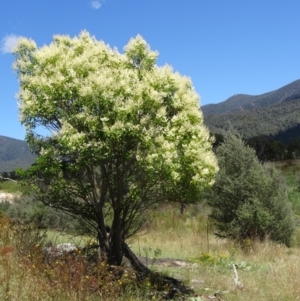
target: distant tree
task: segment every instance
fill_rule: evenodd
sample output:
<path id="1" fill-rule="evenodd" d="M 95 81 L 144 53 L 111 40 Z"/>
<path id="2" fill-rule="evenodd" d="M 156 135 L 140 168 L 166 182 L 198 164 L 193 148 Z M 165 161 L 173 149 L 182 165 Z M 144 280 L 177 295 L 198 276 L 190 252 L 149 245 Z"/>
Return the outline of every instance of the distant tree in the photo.
<path id="1" fill-rule="evenodd" d="M 219 162 L 220 169 L 211 193 L 208 202 L 212 209 L 210 217 L 215 223 L 218 235 L 238 240 L 248 239 L 255 240 L 264 240 L 267 236 L 272 240 L 289 245 L 291 244 L 291 238 L 294 230 L 293 215 L 290 204 L 287 197 L 286 185 L 284 179 L 274 166 L 269 164 L 261 164 L 257 158 L 254 150 L 245 144 L 239 137 L 234 134 L 230 133 L 225 139 L 224 143 L 218 147 L 216 152 Z"/>
<path id="2" fill-rule="evenodd" d="M 102 254 L 110 264 L 120 265 L 124 254 L 129 256 L 125 241 L 139 230 L 145 221 L 145 212 L 155 204 L 169 201 L 188 203 L 198 202 L 202 192 L 213 184 L 215 175 L 218 169 L 208 131 L 203 124 L 203 118 L 199 106 L 199 99 L 189 79 L 173 72 L 172 68 L 168 66 L 160 67 L 156 66 L 157 53 L 150 50 L 148 44 L 139 36 L 130 40 L 123 54 L 90 36 L 87 32 L 82 32 L 79 37 L 55 36 L 52 43 L 39 49 L 32 40 L 22 38 L 15 53 L 16 59 L 15 66 L 21 85 L 19 96 L 21 120 L 27 131 L 26 140 L 39 156 L 35 164 L 24 173 L 25 182 L 33 189 L 36 198 L 47 205 L 64 210 L 82 218 L 95 230 Z M 50 130 L 49 136 L 40 136 L 37 129 L 45 128 Z"/>
<path id="3" fill-rule="evenodd" d="M 257 157 L 258 157 L 260 161 L 279 161 L 284 159 L 286 155 L 286 151 L 284 146 L 281 142 L 277 140 L 271 135 L 267 136 L 258 136 L 251 138 L 247 140 L 246 141 L 248 145 L 255 149 Z"/>
<path id="4" fill-rule="evenodd" d="M 224 137 L 223 135 L 219 133 L 214 133 L 216 134 L 210 134 L 214 137 L 213 148 L 215 149 L 221 144 L 224 142 Z"/>
<path id="5" fill-rule="evenodd" d="M 287 159 L 292 159 L 299 158 L 300 156 L 300 139 L 298 138 L 299 139 L 294 139 L 288 144 L 287 149 Z"/>

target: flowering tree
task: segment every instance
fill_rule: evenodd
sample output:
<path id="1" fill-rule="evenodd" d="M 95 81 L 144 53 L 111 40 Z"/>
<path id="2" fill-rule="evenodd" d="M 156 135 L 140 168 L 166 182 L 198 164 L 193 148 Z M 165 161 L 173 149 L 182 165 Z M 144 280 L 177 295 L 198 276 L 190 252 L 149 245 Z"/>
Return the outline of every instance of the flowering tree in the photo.
<path id="1" fill-rule="evenodd" d="M 37 199 L 48 205 L 61 209 L 81 217 L 94 228 L 101 251 L 110 264 L 120 265 L 124 252 L 125 240 L 139 230 L 144 221 L 146 211 L 155 203 L 170 201 L 189 203 L 197 202 L 203 190 L 211 186 L 218 168 L 216 159 L 212 151 L 208 130 L 204 127 L 202 114 L 199 108 L 199 99 L 189 78 L 175 74 L 170 66 L 156 66 L 157 53 L 150 50 L 149 46 L 140 35 L 130 40 L 123 54 L 91 36 L 84 30 L 78 37 L 56 36 L 50 45 L 38 48 L 33 40 L 22 38 L 15 51 L 16 60 L 14 66 L 20 82 L 19 102 L 21 123 L 26 126 L 26 139 L 39 156 L 35 164 L 24 173 L 27 184 L 31 186 Z M 41 128 L 48 129 L 48 134 L 41 135 Z"/>

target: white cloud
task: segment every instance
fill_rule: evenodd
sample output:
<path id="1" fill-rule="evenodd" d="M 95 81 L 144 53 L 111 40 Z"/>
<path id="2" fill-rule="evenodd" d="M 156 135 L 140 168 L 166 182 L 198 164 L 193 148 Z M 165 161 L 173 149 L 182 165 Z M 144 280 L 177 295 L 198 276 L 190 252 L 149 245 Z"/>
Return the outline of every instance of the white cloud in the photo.
<path id="1" fill-rule="evenodd" d="M 97 10 L 98 9 L 101 7 L 101 3 L 98 1 L 92 1 L 91 4 L 92 8 Z"/>
<path id="2" fill-rule="evenodd" d="M 12 51 L 14 47 L 17 43 L 20 37 L 14 34 L 12 34 L 5 36 L 1 41 L 1 52 L 5 54 L 6 53 L 12 53 Z"/>

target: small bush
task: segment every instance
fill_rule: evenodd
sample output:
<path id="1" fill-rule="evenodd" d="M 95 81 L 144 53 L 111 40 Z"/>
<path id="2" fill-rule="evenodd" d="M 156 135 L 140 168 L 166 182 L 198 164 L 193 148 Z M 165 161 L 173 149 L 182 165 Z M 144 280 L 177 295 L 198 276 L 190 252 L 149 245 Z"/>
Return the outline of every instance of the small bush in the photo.
<path id="1" fill-rule="evenodd" d="M 300 215 L 300 179 L 297 177 L 293 175 L 289 175 L 287 178 L 288 190 L 288 196 L 289 200 L 291 203 L 295 214 Z"/>
<path id="2" fill-rule="evenodd" d="M 12 246 L 13 245 L 17 253 L 23 256 L 30 255 L 34 255 L 28 252 L 36 250 L 36 246 L 42 246 L 46 238 L 46 233 L 38 229 L 31 225 L 25 225 L 15 221 L 7 217 L 3 214 L 0 214 L 0 247 L 4 248 L 8 246 Z"/>
<path id="3" fill-rule="evenodd" d="M 2 211 L 7 216 L 15 220 L 19 220 L 24 224 L 31 224 L 40 229 L 48 229 L 57 230 L 73 234 L 83 235 L 84 234 L 91 234 L 92 229 L 86 225 L 83 221 L 68 214 L 62 211 L 45 205 L 29 197 L 22 196 L 17 198 L 11 203 L 5 202 L 0 204 L 0 212 Z"/>

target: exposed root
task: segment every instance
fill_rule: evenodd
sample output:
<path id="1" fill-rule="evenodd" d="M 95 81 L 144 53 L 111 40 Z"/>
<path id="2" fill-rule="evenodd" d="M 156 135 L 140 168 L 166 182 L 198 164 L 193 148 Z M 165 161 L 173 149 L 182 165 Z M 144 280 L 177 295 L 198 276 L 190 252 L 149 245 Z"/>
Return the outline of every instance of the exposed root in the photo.
<path id="1" fill-rule="evenodd" d="M 182 281 L 175 278 L 163 275 L 160 273 L 154 272 L 151 270 L 140 261 L 138 257 L 134 254 L 126 243 L 124 243 L 123 248 L 124 256 L 130 261 L 131 265 L 136 272 L 139 278 L 142 279 L 149 278 L 152 284 L 158 288 L 158 290 L 166 291 L 162 294 L 163 298 L 168 300 L 172 299 L 176 296 L 181 296 L 182 297 L 193 294 L 194 292 L 192 288 L 184 285 Z"/>

